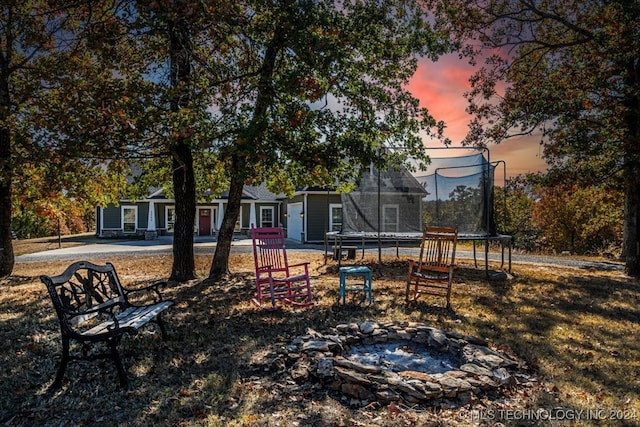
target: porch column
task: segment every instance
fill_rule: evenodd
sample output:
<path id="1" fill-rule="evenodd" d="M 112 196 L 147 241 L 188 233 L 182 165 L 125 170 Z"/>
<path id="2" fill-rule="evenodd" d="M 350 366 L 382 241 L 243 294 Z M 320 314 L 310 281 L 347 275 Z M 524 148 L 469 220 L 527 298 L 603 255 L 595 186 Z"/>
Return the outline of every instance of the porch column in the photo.
<path id="1" fill-rule="evenodd" d="M 224 209 L 223 202 L 219 202 L 218 204 L 217 215 L 217 220 L 216 218 L 217 224 L 216 229 L 220 231 L 222 224 L 224 216 Z"/>
<path id="2" fill-rule="evenodd" d="M 256 221 L 256 213 L 255 202 L 251 202 L 250 205 L 250 211 L 249 226 L 254 225 L 257 227 L 259 226 Z"/>
<path id="3" fill-rule="evenodd" d="M 302 225 L 301 242 L 306 244 L 308 236 L 307 233 L 308 230 L 307 225 L 308 221 L 308 217 L 307 213 L 308 213 L 307 207 L 308 201 L 308 193 L 305 192 L 303 199 L 301 217 L 302 215 Z"/>
<path id="4" fill-rule="evenodd" d="M 154 240 L 158 237 L 156 228 L 155 213 L 155 204 L 153 201 L 149 201 L 148 214 L 147 228 L 145 232 L 145 240 Z"/>

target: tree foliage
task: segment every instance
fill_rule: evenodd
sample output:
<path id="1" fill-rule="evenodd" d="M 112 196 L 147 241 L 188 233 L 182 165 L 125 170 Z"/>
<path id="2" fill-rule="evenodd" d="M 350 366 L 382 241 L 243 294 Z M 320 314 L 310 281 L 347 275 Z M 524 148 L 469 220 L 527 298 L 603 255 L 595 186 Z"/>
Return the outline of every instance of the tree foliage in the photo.
<path id="1" fill-rule="evenodd" d="M 543 174 L 531 174 L 508 179 L 504 188 L 496 188 L 496 213 L 498 229 L 502 232 L 514 236 L 514 247 L 522 250 L 549 253 L 569 252 L 575 254 L 605 255 L 620 257 L 623 232 L 623 196 L 621 191 L 599 186 L 581 186 L 574 184 L 560 185 L 556 184 L 548 185 Z"/>
<path id="2" fill-rule="evenodd" d="M 139 7 L 146 2 L 124 1 L 69 2 L 62 0 L 11 2 L 2 6 L 0 21 L 2 38 L 0 61 L 0 104 L 4 105 L 0 112 L 0 165 L 3 169 L 0 184 L 0 204 L 11 207 L 12 185 L 21 190 L 17 198 L 32 204 L 28 210 L 46 215 L 61 216 L 66 199 L 98 206 L 119 200 L 126 193 L 125 178 L 130 172 L 131 160 L 144 160 L 171 155 L 171 137 L 176 136 L 183 142 L 188 135 L 183 134 L 190 113 L 169 106 L 171 99 L 175 99 L 177 88 L 165 84 L 162 73 L 166 68 L 169 48 L 157 40 L 167 40 L 156 36 L 163 28 L 146 25 Z M 0 216 L 0 236 L 2 240 L 2 275 L 10 273 L 13 266 L 10 236 L 11 209 L 2 209 Z M 34 175 L 45 180 L 33 180 Z"/>
<path id="3" fill-rule="evenodd" d="M 338 2 L 326 0 L 268 1 L 240 1 L 238 23 L 220 55 L 210 57 L 214 80 L 220 82 L 215 111 L 216 122 L 221 124 L 220 136 L 212 147 L 231 173 L 229 198 L 210 274 L 211 279 L 226 273 L 231 236 L 239 210 L 242 187 L 245 183 L 261 182 L 266 179 L 272 190 L 290 190 L 298 184 L 332 185 L 357 178 L 357 165 L 373 163 L 383 167 L 391 157 L 379 155 L 384 145 L 390 143 L 402 147 L 403 155 L 412 154 L 418 157 L 422 154 L 422 140 L 418 132 L 434 130 L 437 124 L 404 87 L 416 69 L 418 54 L 435 58 L 447 49 L 447 45 L 428 25 L 412 2 L 394 1 L 368 1 Z"/>
<path id="4" fill-rule="evenodd" d="M 504 187 L 495 187 L 495 207 L 496 227 L 501 233 L 513 236 L 513 244 L 515 248 L 522 249 L 528 251 L 534 251 L 539 249 L 539 240 L 540 231 L 537 224 L 532 217 L 533 208 L 535 201 L 535 196 L 531 177 L 519 176 L 508 179 Z"/>
<path id="5" fill-rule="evenodd" d="M 78 85 L 73 76 L 79 71 L 100 74 L 97 67 L 91 67 L 79 44 L 75 35 L 85 31 L 86 6 L 82 3 L 50 0 L 31 0 L 19 2 L 4 2 L 0 8 L 0 207 L 0 273 L 0 277 L 10 274 L 15 264 L 11 241 L 11 223 L 14 190 L 19 190 L 18 198 L 34 198 L 33 211 L 52 212 L 60 206 L 64 197 L 71 197 L 75 193 L 97 191 L 91 195 L 93 200 L 109 197 L 103 189 L 90 185 L 94 168 L 101 166 L 91 159 L 90 150 L 71 136 L 59 131 L 61 123 L 73 123 L 76 117 L 68 107 L 83 99 L 83 87 L 95 94 L 105 90 L 98 79 L 91 81 L 91 85 Z M 78 166 L 79 147 L 84 159 Z M 66 103 L 57 103 L 64 97 L 68 98 Z M 83 140 L 87 146 L 91 147 L 90 141 Z"/>
<path id="6" fill-rule="evenodd" d="M 596 187 L 580 188 L 574 185 L 568 188 L 559 186 L 542 188 L 538 191 L 539 199 L 535 204 L 532 211 L 532 218 L 542 232 L 540 239 L 540 247 L 558 252 L 564 251 L 581 254 L 598 254 L 618 252 L 620 246 L 622 233 L 622 198 L 620 192 L 614 191 L 609 191 Z"/>
<path id="7" fill-rule="evenodd" d="M 193 234 L 197 185 L 202 187 L 220 182 L 220 164 L 216 162 L 214 154 L 204 150 L 213 138 L 210 109 L 213 95 L 194 52 L 202 46 L 208 47 L 208 54 L 216 54 L 211 46 L 218 46 L 215 30 L 218 22 L 226 16 L 224 11 L 232 2 L 207 3 L 187 0 L 168 3 L 164 2 L 127 0 L 116 2 L 87 2 L 79 11 L 80 24 L 72 35 L 80 49 L 70 58 L 76 64 L 66 79 L 75 83 L 76 91 L 57 91 L 57 105 L 66 105 L 66 114 L 73 112 L 68 120 L 50 113 L 45 116 L 50 131 L 45 137 L 57 140 L 73 157 L 101 152 L 105 165 L 120 164 L 113 159 L 126 159 L 130 168 L 117 171 L 120 179 L 127 175 L 135 184 L 127 188 L 126 194 L 134 199 L 146 196 L 151 186 L 167 183 L 166 191 L 176 199 L 176 220 L 174 230 L 174 259 L 171 278 L 178 281 L 194 278 Z M 116 199 L 124 197 L 125 191 L 112 191 Z M 196 177 L 196 170 L 206 172 Z"/>
<path id="8" fill-rule="evenodd" d="M 115 164 L 111 164 L 109 169 L 98 168 L 88 165 L 77 159 L 75 162 L 65 161 L 61 164 L 53 158 L 46 161 L 33 162 L 25 159 L 14 177 L 13 185 L 12 228 L 18 238 L 30 238 L 56 235 L 59 231 L 63 234 L 81 233 L 89 231 L 88 224 L 95 223 L 95 206 L 104 206 L 115 201 L 113 197 L 124 193 L 127 185 L 120 172 L 113 171 Z"/>
<path id="9" fill-rule="evenodd" d="M 436 0 L 427 3 L 436 8 L 441 28 L 448 30 L 456 40 L 466 44 L 464 51 L 475 61 L 483 55 L 487 60 L 471 81 L 469 112 L 475 116 L 467 139 L 468 143 L 487 144 L 515 136 L 541 132 L 544 155 L 550 166 L 549 178 L 556 182 L 567 182 L 625 188 L 624 253 L 629 274 L 640 275 L 639 246 L 640 193 L 636 190 L 640 184 L 640 39 L 640 3 L 620 0 L 577 2 L 572 0 L 550 1 L 543 0 L 487 1 Z"/>

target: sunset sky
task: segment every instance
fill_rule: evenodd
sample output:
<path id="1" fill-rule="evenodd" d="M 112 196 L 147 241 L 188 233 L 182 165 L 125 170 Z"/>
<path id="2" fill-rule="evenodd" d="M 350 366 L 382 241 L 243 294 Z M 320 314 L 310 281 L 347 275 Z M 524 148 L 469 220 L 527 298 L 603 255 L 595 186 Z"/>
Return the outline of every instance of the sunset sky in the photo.
<path id="1" fill-rule="evenodd" d="M 436 63 L 426 60 L 421 62 L 417 71 L 410 83 L 409 88 L 416 97 L 421 100 L 421 105 L 429 109 L 436 120 L 443 120 L 447 125 L 445 133 L 452 141 L 454 145 L 459 145 L 468 130 L 467 126 L 471 117 L 465 110 L 467 102 L 463 95 L 470 86 L 468 80 L 474 70 L 465 60 L 460 60 L 456 53 L 442 57 Z M 545 169 L 545 163 L 541 157 L 541 148 L 539 144 L 539 138 L 532 137 L 528 138 L 516 138 L 489 147 L 491 160 L 504 160 L 506 164 L 506 171 L 507 177 L 529 172 L 533 172 Z M 440 141 L 428 145 L 441 146 Z"/>

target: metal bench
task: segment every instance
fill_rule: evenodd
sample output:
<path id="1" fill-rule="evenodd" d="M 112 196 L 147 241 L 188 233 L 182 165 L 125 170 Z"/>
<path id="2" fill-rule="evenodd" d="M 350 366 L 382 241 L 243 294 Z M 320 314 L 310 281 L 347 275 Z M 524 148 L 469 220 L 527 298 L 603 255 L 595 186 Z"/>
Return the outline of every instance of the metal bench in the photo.
<path id="1" fill-rule="evenodd" d="M 152 321 L 158 324 L 163 340 L 168 336 L 160 314 L 174 303 L 163 299 L 158 287 L 163 283 L 156 283 L 140 289 L 127 289 L 122 286 L 112 264 L 98 265 L 85 261 L 72 263 L 62 274 L 55 276 L 40 275 L 41 281 L 45 284 L 54 306 L 59 321 L 62 341 L 62 355 L 56 376 L 49 390 L 54 390 L 60 388 L 69 360 L 94 360 L 107 358 L 112 359 L 116 366 L 121 387 L 128 388 L 128 378 L 117 348 L 122 336 L 136 334 L 140 328 Z M 132 303 L 129 298 L 133 292 L 150 291 L 154 298 L 153 303 L 137 305 Z M 71 341 L 78 342 L 82 346 L 79 352 L 71 352 Z M 107 350 L 94 353 L 99 344 L 106 344 Z"/>

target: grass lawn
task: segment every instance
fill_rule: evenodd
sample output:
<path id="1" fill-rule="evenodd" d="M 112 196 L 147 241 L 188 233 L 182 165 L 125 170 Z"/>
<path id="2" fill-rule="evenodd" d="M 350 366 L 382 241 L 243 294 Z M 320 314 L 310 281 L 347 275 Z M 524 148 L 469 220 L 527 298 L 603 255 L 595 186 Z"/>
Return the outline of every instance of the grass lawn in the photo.
<path id="1" fill-rule="evenodd" d="M 124 339 L 120 348 L 132 384 L 129 391 L 119 391 L 116 372 L 111 362 L 71 362 L 61 391 L 47 395 L 60 353 L 60 335 L 52 305 L 37 275 L 61 273 L 70 261 L 17 263 L 13 276 L 0 282 L 0 325 L 3 341 L 0 363 L 0 423 L 11 426 L 56 425 L 140 426 L 145 425 L 198 426 L 461 426 L 484 425 L 640 426 L 640 284 L 619 272 L 514 264 L 514 276 L 502 281 L 490 281 L 470 264 L 461 264 L 452 296 L 453 311 L 443 310 L 444 301 L 434 297 L 410 306 L 404 302 L 405 261 L 389 258 L 381 269 L 382 276 L 374 278 L 374 302 L 371 306 L 355 301 L 339 304 L 336 264 L 324 265 L 320 253 L 290 252 L 292 261 L 312 261 L 315 307 L 304 309 L 285 309 L 273 312 L 259 309 L 250 302 L 253 292 L 252 255 L 232 255 L 230 277 L 216 284 L 205 284 L 200 280 L 166 286 L 165 296 L 177 302 L 165 315 L 170 339 L 164 343 L 152 329 Z M 486 338 L 491 345 L 524 361 L 537 382 L 505 390 L 501 397 L 483 396 L 463 406 L 413 407 L 401 404 L 383 405 L 374 402 L 363 407 L 351 407 L 348 401 L 323 386 L 304 390 L 270 363 L 282 348 L 310 328 L 321 331 L 339 323 L 367 321 L 419 321 L 438 328 Z M 112 258 L 124 285 L 137 286 L 169 276 L 171 256 L 141 257 Z M 198 275 L 205 278 L 212 257 L 196 256 Z M 373 258 L 357 262 L 374 266 Z M 538 413 L 537 420 L 523 419 Z"/>
<path id="2" fill-rule="evenodd" d="M 105 240 L 95 236 L 95 233 L 84 233 L 82 234 L 71 235 L 56 237 L 45 237 L 32 239 L 14 240 L 13 245 L 14 255 L 16 256 L 38 252 L 61 248 L 65 248 L 100 242 Z"/>

